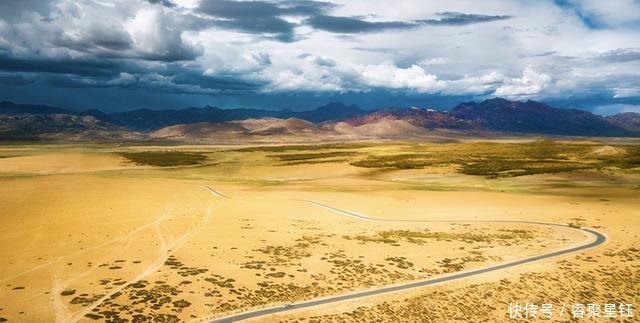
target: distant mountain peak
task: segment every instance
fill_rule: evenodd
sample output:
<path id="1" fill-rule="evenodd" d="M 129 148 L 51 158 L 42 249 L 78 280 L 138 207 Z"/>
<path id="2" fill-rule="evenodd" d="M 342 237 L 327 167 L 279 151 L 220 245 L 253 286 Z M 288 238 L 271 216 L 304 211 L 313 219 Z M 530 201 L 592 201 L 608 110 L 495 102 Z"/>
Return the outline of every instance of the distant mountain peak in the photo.
<path id="1" fill-rule="evenodd" d="M 608 121 L 604 118 L 582 110 L 554 108 L 542 102 L 534 101 L 511 101 L 501 98 L 495 98 L 483 101 L 479 104 L 473 103 L 466 103 L 460 104 L 450 111 L 451 115 L 464 120 L 476 120 L 489 130 L 510 132 L 565 135 L 606 136 L 629 135 L 629 131 Z"/>
<path id="2" fill-rule="evenodd" d="M 448 112 L 414 106 L 407 108 L 389 107 L 371 111 L 361 109 L 356 105 L 348 105 L 341 102 L 331 102 L 315 109 L 306 111 L 253 109 L 249 108 L 225 109 L 211 106 L 161 110 L 143 109 L 106 114 L 96 109 L 78 111 L 41 105 L 18 104 L 6 101 L 0 102 L 0 116 L 5 115 L 3 121 L 6 129 L 19 129 L 10 123 L 19 121 L 22 128 L 33 122 L 35 134 L 41 135 L 52 133 L 50 129 L 60 129 L 61 133 L 72 134 L 67 127 L 83 128 L 106 137 L 110 133 L 126 137 L 130 135 L 123 132 L 133 130 L 147 133 L 172 126 L 198 124 L 198 127 L 180 127 L 166 130 L 171 133 L 177 129 L 200 132 L 205 124 L 215 124 L 221 126 L 211 127 L 207 126 L 208 132 L 223 129 L 232 133 L 240 128 L 232 122 L 246 120 L 245 125 L 262 125 L 260 129 L 254 129 L 248 132 L 261 134 L 308 133 L 338 124 L 345 127 L 359 127 L 358 132 L 362 134 L 370 129 L 400 127 L 414 134 L 416 127 L 426 131 L 438 129 L 448 129 L 462 131 L 489 131 L 538 134 L 589 136 L 640 136 L 640 113 L 624 113 L 604 118 L 583 110 L 554 108 L 542 102 L 530 100 L 524 101 L 512 101 L 502 98 L 493 98 L 479 102 L 467 102 L 459 104 Z M 398 139 L 403 130 L 399 128 L 393 131 Z M 4 132 L 14 137 L 20 132 Z"/>
<path id="3" fill-rule="evenodd" d="M 319 107 L 314 110 L 317 111 L 323 111 L 333 110 L 331 111 L 338 110 L 361 110 L 358 106 L 354 104 L 350 105 L 347 105 L 341 102 L 331 102 L 327 104 Z"/>
<path id="4" fill-rule="evenodd" d="M 482 102 L 481 104 L 489 103 L 496 104 L 510 104 L 515 101 L 511 101 L 504 98 L 499 97 L 495 97 L 495 98 L 488 99 Z"/>
<path id="5" fill-rule="evenodd" d="M 608 121 L 620 127 L 630 131 L 640 132 L 640 113 L 632 112 L 626 112 L 606 117 Z"/>

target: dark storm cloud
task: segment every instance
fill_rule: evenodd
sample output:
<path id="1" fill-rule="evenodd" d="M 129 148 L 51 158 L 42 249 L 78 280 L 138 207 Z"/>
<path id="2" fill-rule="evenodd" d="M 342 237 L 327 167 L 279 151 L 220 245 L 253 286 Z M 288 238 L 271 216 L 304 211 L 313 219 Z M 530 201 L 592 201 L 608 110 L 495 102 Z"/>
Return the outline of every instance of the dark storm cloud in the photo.
<path id="1" fill-rule="evenodd" d="M 253 59 L 261 66 L 267 66 L 272 65 L 272 63 L 270 55 L 266 53 L 258 53 L 252 55 Z"/>
<path id="2" fill-rule="evenodd" d="M 35 12 L 41 14 L 44 18 L 49 14 L 54 7 L 54 3 L 50 1 L 34 0 L 2 0 L 0 3 L 0 18 L 8 21 L 19 20 L 23 12 Z"/>
<path id="3" fill-rule="evenodd" d="M 0 84 L 4 85 L 15 86 L 22 86 L 32 84 L 34 83 L 34 80 L 30 79 L 18 74 L 5 74 L 7 75 L 0 74 Z"/>
<path id="4" fill-rule="evenodd" d="M 176 62 L 179 61 L 193 61 L 202 54 L 202 50 L 195 48 L 184 46 L 173 46 L 163 52 L 141 53 L 131 56 L 111 56 L 107 55 L 103 57 L 109 58 L 112 57 L 119 58 L 117 57 L 130 58 L 136 58 L 149 61 Z"/>
<path id="5" fill-rule="evenodd" d="M 285 16 L 307 16 L 320 14 L 336 6 L 330 2 L 314 1 L 280 1 L 276 2 L 260 1 L 243 1 L 221 0 L 204 0 L 199 5 L 198 10 L 209 15 L 223 18 L 245 20 L 259 18 L 265 18 Z"/>
<path id="6" fill-rule="evenodd" d="M 118 74 L 120 70 L 123 66 L 117 62 L 106 60 L 54 60 L 34 58 L 32 59 L 23 59 L 5 56 L 0 56 L 0 70 L 14 72 L 54 73 L 61 74 L 70 74 L 95 77 L 113 76 Z"/>
<path id="7" fill-rule="evenodd" d="M 88 77 L 66 74 L 51 74 L 38 76 L 38 83 L 46 85 L 51 88 L 92 89 L 108 88 L 117 89 L 124 89 L 135 92 L 142 91 L 182 94 L 241 94 L 246 95 L 256 92 L 266 84 L 261 82 L 247 81 L 235 75 L 223 75 L 207 76 L 194 70 L 176 68 L 167 69 L 161 73 L 143 73 L 135 75 L 129 74 L 106 77 Z"/>
<path id="8" fill-rule="evenodd" d="M 244 93 L 258 91 L 264 84 L 259 82 L 245 81 L 233 75 L 226 75 L 208 76 L 193 72 L 192 73 L 186 72 L 188 73 L 183 73 L 173 76 L 171 80 L 175 84 L 197 86 L 203 89 L 216 90 L 223 92 L 239 92 Z"/>
<path id="9" fill-rule="evenodd" d="M 322 15 L 318 15 L 305 20 L 306 23 L 316 29 L 337 33 L 364 33 L 389 30 L 394 29 L 406 29 L 418 26 L 415 23 L 394 21 L 386 22 L 371 22 L 353 17 L 342 17 Z"/>
<path id="10" fill-rule="evenodd" d="M 296 40 L 294 29 L 296 24 L 289 22 L 282 18 L 286 16 L 309 16 L 321 14 L 336 5 L 327 2 L 313 1 L 281 1 L 277 2 L 257 1 L 205 0 L 199 4 L 198 11 L 218 19 L 213 21 L 213 24 L 220 27 L 255 34 L 272 34 L 276 36 L 267 36 L 283 42 L 290 42 Z"/>
<path id="11" fill-rule="evenodd" d="M 72 38 L 67 34 L 60 34 L 51 42 L 56 46 L 68 48 L 76 51 L 101 54 L 105 51 L 120 51 L 130 49 L 133 45 L 133 41 L 128 33 L 115 28 L 94 28 L 88 32 L 82 34 L 81 37 Z"/>
<path id="12" fill-rule="evenodd" d="M 207 75 L 202 73 L 202 71 L 196 68 L 189 68 L 177 63 L 167 64 L 166 69 L 157 72 L 173 84 L 189 87 L 196 87 L 205 90 L 215 90 L 221 92 L 241 92 L 245 93 L 258 91 L 266 84 L 263 82 L 245 79 L 242 75 L 234 74 L 225 74 Z M 263 56 L 257 55 L 264 59 L 268 59 L 268 55 Z"/>
<path id="13" fill-rule="evenodd" d="M 168 0 L 146 0 L 150 3 L 155 4 L 160 4 L 166 7 L 171 7 L 169 8 L 175 7 L 175 5 L 172 1 Z"/>
<path id="14" fill-rule="evenodd" d="M 553 56 L 557 54 L 557 51 L 548 51 L 546 52 L 539 53 L 533 54 L 528 54 L 526 55 L 520 54 L 519 57 L 544 57 Z"/>
<path id="15" fill-rule="evenodd" d="M 314 1 L 278 1 L 274 2 L 262 1 L 205 0 L 199 4 L 198 11 L 219 19 L 213 23 L 220 27 L 255 34 L 276 34 L 275 38 L 281 41 L 288 42 L 297 40 L 294 29 L 297 25 L 282 18 L 288 16 L 299 16 L 306 17 L 303 23 L 316 29 L 336 33 L 365 33 L 407 29 L 413 28 L 424 25 L 436 25 L 459 26 L 508 19 L 512 17 L 501 15 L 486 15 L 468 14 L 456 12 L 445 12 L 437 14 L 439 18 L 407 21 L 390 21 L 374 22 L 355 17 L 333 16 L 326 14 L 337 5 L 328 2 Z"/>
<path id="16" fill-rule="evenodd" d="M 105 88 L 114 87 L 114 84 L 112 84 L 107 80 L 94 79 L 78 78 L 73 76 L 65 75 L 50 75 L 52 76 L 43 77 L 43 82 L 51 86 L 59 88 L 73 88 L 77 89 L 84 88 Z"/>
<path id="17" fill-rule="evenodd" d="M 137 60 L 108 59 L 60 60 L 41 58 L 22 59 L 3 55 L 0 59 L 0 71 L 5 72 L 0 74 L 0 85 L 28 85 L 37 82 L 53 88 L 126 88 L 132 90 L 159 91 L 171 93 L 204 94 L 209 93 L 243 93 L 259 91 L 266 83 L 246 80 L 241 75 L 234 74 L 209 76 L 203 74 L 201 70 L 187 67 L 183 64 L 178 62 L 168 62 L 151 66 Z M 254 59 L 262 65 L 268 65 L 272 63 L 268 54 L 259 53 L 254 55 Z M 23 72 L 32 76 L 28 79 L 22 76 Z"/>
<path id="18" fill-rule="evenodd" d="M 315 63 L 320 66 L 333 67 L 337 64 L 336 63 L 333 59 L 321 57 L 316 57 L 314 60 Z"/>
<path id="19" fill-rule="evenodd" d="M 283 42 L 290 42 L 295 40 L 294 28 L 294 24 L 288 22 L 280 18 L 274 17 L 265 17 L 263 18 L 258 18 L 243 20 L 238 19 L 226 20 L 219 20 L 213 23 L 219 27 L 254 34 L 275 34 L 274 38 Z"/>
<path id="20" fill-rule="evenodd" d="M 376 47 L 372 48 L 364 47 L 352 47 L 353 50 L 369 52 L 386 54 L 393 55 L 398 55 L 403 53 L 403 52 L 397 49 L 393 48 L 384 48 Z"/>
<path id="21" fill-rule="evenodd" d="M 596 56 L 598 59 L 603 60 L 607 62 L 611 62 L 616 63 L 621 62 L 640 61 L 640 50 L 633 48 L 627 48 L 625 49 L 619 49 L 607 52 Z"/>
<path id="22" fill-rule="evenodd" d="M 394 21 L 372 22 L 361 19 L 357 17 L 343 17 L 323 15 L 318 15 L 308 18 L 305 22 L 309 25 L 317 29 L 337 33 L 364 33 L 409 29 L 425 25 L 446 26 L 460 26 L 508 19 L 512 16 L 500 15 L 484 15 L 468 14 L 453 12 L 438 13 L 439 18 L 407 21 Z"/>
<path id="23" fill-rule="evenodd" d="M 488 15 L 468 14 L 457 12 L 444 12 L 436 14 L 441 18 L 414 21 L 419 24 L 432 25 L 459 26 L 481 23 L 503 20 L 512 18 L 512 16 L 506 15 Z"/>

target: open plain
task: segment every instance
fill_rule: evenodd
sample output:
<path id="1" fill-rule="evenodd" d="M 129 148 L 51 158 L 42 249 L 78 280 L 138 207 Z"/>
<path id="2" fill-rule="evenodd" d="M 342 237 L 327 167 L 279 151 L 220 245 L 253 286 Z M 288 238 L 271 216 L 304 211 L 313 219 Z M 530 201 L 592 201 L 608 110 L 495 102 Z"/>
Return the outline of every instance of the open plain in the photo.
<path id="1" fill-rule="evenodd" d="M 194 145 L 86 144 L 71 145 L 17 144 L 0 146 L 0 322 L 204 322 L 263 308 L 293 304 L 285 313 L 251 318 L 256 322 L 397 322 L 400 316 L 407 322 L 508 322 L 508 303 L 551 303 L 556 307 L 578 303 L 639 303 L 640 268 L 640 145 L 637 141 L 565 140 L 521 138 L 512 140 L 470 141 L 447 143 L 381 142 L 332 143 L 313 145 Z M 408 283 L 488 267 L 583 245 L 595 239 L 580 227 L 595 229 L 608 239 L 596 247 L 439 284 L 300 309 L 296 303 Z M 565 225 L 560 227 L 540 224 L 548 222 Z M 556 321 L 567 321 L 568 317 L 552 317 Z M 637 317 L 618 320 L 632 322 Z"/>

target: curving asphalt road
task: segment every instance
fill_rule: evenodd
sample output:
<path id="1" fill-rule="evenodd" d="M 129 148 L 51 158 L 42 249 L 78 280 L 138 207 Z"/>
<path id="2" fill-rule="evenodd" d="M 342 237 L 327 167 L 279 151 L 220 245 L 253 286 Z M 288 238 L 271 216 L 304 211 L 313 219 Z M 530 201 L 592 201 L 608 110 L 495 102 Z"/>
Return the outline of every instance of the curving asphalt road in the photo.
<path id="1" fill-rule="evenodd" d="M 576 252 L 596 247 L 606 242 L 607 238 L 603 233 L 587 228 L 579 228 L 571 227 L 593 237 L 596 239 L 585 244 L 540 255 L 491 266 L 418 281 L 414 282 L 368 290 L 343 295 L 326 297 L 313 300 L 299 302 L 290 307 L 283 307 L 281 306 L 261 309 L 228 316 L 213 320 L 211 323 L 224 323 L 240 321 L 252 318 L 322 305 L 351 300 L 383 294 L 395 292 L 452 281 L 486 273 L 513 267 L 549 258 Z M 472 222 L 495 223 L 519 223 L 554 226 L 570 227 L 570 225 L 550 222 L 520 221 L 515 220 L 509 221 L 504 221 L 492 220 L 484 221 L 480 220 L 458 221 L 426 220 L 396 220 L 371 218 L 367 216 L 351 211 L 336 208 L 311 200 L 296 200 L 306 202 L 344 215 L 370 221 L 395 222 L 452 222 L 467 223 Z"/>
<path id="2" fill-rule="evenodd" d="M 226 195 L 221 192 L 214 189 L 209 186 L 205 185 L 204 184 L 203 188 L 211 193 L 216 196 L 225 198 L 229 198 L 230 197 Z"/>

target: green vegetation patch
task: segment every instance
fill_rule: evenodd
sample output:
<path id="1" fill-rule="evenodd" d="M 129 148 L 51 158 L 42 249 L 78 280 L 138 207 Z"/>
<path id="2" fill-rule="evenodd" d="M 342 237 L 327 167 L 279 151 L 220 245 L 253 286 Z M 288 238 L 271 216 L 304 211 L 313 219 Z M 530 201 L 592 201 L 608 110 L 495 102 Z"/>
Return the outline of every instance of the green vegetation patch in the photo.
<path id="1" fill-rule="evenodd" d="M 309 160 L 297 161 L 287 162 L 281 165 L 287 166 L 298 165 L 322 164 L 327 163 L 346 163 L 350 161 L 349 159 L 319 159 L 317 160 Z"/>
<path id="2" fill-rule="evenodd" d="M 626 153 L 624 156 L 602 156 L 598 158 L 603 166 L 613 167 L 617 167 L 625 169 L 632 168 L 640 168 L 640 145 L 635 145 L 631 146 L 624 146 Z"/>
<path id="3" fill-rule="evenodd" d="M 161 166 L 161 167 L 172 166 L 198 165 L 205 161 L 207 157 L 203 154 L 194 152 L 164 151 L 147 151 L 143 152 L 120 152 L 117 154 L 123 157 L 138 165 Z"/>
<path id="4" fill-rule="evenodd" d="M 20 154 L 6 154 L 4 155 L 0 155 L 0 159 L 5 158 L 10 158 L 23 157 L 28 156 L 30 155 Z"/>
<path id="5" fill-rule="evenodd" d="M 329 152 L 315 153 L 285 154 L 273 155 L 267 155 L 267 157 L 276 158 L 280 161 L 284 162 L 283 165 L 315 164 L 322 163 L 347 162 L 348 160 L 344 158 L 340 158 L 336 159 L 336 157 L 341 157 L 354 156 L 360 154 L 355 151 L 327 151 Z"/>
<path id="6" fill-rule="evenodd" d="M 616 167 L 627 169 L 640 167 L 640 146 L 624 146 L 625 155 L 610 156 L 593 154 L 593 150 L 601 145 L 597 144 L 559 143 L 552 140 L 544 139 L 526 143 L 499 143 L 485 142 L 446 144 L 408 145 L 394 154 L 368 154 L 366 158 L 353 161 L 350 165 L 367 168 L 394 169 L 421 169 L 427 167 L 441 167 L 451 165 L 458 165 L 461 173 L 469 175 L 480 175 L 492 178 L 563 172 L 590 169 L 601 169 L 605 167 Z"/>
<path id="7" fill-rule="evenodd" d="M 468 243 L 483 242 L 487 243 L 496 241 L 501 242 L 508 240 L 531 240 L 534 236 L 532 232 L 525 230 L 509 230 L 501 229 L 498 233 L 492 234 L 468 233 L 446 232 L 432 232 L 428 230 L 421 231 L 399 230 L 395 230 L 381 231 L 373 235 L 365 235 L 343 236 L 344 239 L 360 241 L 364 243 L 370 242 L 388 244 L 399 246 L 399 242 L 404 242 L 421 245 L 427 242 L 426 240 L 431 239 L 438 241 L 462 241 Z"/>
<path id="8" fill-rule="evenodd" d="M 461 173 L 469 175 L 482 175 L 494 178 L 501 176 L 517 176 L 539 174 L 564 172 L 571 171 L 594 168 L 594 164 L 579 162 L 574 162 L 559 160 L 540 160 L 532 161 L 517 159 L 512 159 L 495 158 L 462 164 Z"/>
<path id="9" fill-rule="evenodd" d="M 365 159 L 352 162 L 351 165 L 359 167 L 370 168 L 404 169 L 417 169 L 432 166 L 442 165 L 446 163 L 441 158 L 433 156 L 429 154 L 413 153 L 409 153 L 405 154 L 381 155 L 369 156 Z M 457 162 L 454 160 L 448 160 L 449 163 Z"/>
<path id="10" fill-rule="evenodd" d="M 323 159 L 336 157 L 353 156 L 359 153 L 352 151 L 332 151 L 334 152 L 310 153 L 302 153 L 288 154 L 268 155 L 268 157 L 276 158 L 281 161 L 290 162 L 303 161 L 307 161 L 319 159 Z"/>

